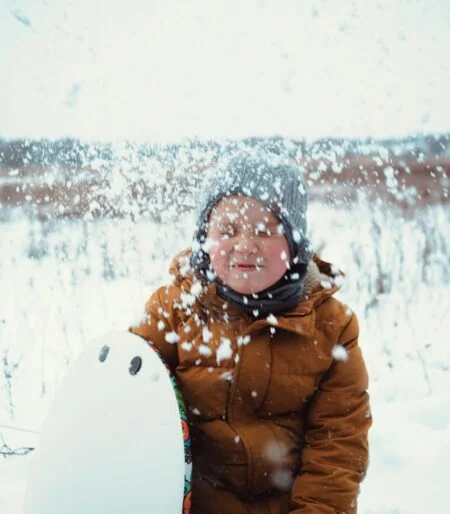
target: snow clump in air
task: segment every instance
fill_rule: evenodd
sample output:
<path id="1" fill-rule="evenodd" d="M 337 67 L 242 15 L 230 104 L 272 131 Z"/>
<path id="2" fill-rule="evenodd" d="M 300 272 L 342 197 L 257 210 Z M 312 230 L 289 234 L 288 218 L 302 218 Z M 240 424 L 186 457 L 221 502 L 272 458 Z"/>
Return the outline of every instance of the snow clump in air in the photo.
<path id="1" fill-rule="evenodd" d="M 200 294 L 202 290 L 202 286 L 200 282 L 196 281 L 198 282 L 193 283 L 190 290 L 191 295 L 195 296 L 196 297 Z"/>
<path id="2" fill-rule="evenodd" d="M 264 452 L 266 457 L 270 462 L 275 463 L 279 463 L 283 461 L 287 457 L 288 453 L 289 453 L 285 444 L 280 442 L 274 441 L 270 441 L 266 446 Z"/>
<path id="3" fill-rule="evenodd" d="M 173 331 L 165 334 L 165 341 L 172 344 L 176 343 L 179 341 L 179 337 L 177 333 Z"/>
<path id="4" fill-rule="evenodd" d="M 209 357 L 212 353 L 211 349 L 206 345 L 205 344 L 201 344 L 199 347 L 199 352 L 202 356 L 207 357 Z"/>
<path id="5" fill-rule="evenodd" d="M 204 327 L 202 331 L 202 337 L 205 344 L 208 344 L 211 339 L 213 335 L 211 331 L 206 327 Z"/>
<path id="6" fill-rule="evenodd" d="M 228 370 L 224 372 L 220 375 L 220 378 L 225 381 L 230 382 L 232 381 L 233 375 L 232 371 Z"/>
<path id="7" fill-rule="evenodd" d="M 220 365 L 221 361 L 226 360 L 231 358 L 233 353 L 232 350 L 231 345 L 231 341 L 227 338 L 222 338 L 222 341 L 220 345 L 217 350 L 217 364 Z"/>
<path id="8" fill-rule="evenodd" d="M 341 345 L 335 345 L 332 350 L 332 356 L 337 360 L 346 362 L 349 358 L 347 350 Z"/>
<path id="9" fill-rule="evenodd" d="M 185 309 L 186 309 L 192 306 L 195 302 L 195 296 L 191 294 L 189 294 L 182 292 L 180 296 L 180 297 L 182 304 L 182 308 Z"/>
<path id="10" fill-rule="evenodd" d="M 280 469 L 275 471 L 272 477 L 272 482 L 274 486 L 283 491 L 287 491 L 291 488 L 293 481 L 293 477 L 290 471 L 284 469 Z"/>
<path id="11" fill-rule="evenodd" d="M 251 340 L 251 336 L 249 335 L 245 335 L 247 336 L 239 336 L 237 340 L 238 346 L 247 345 Z"/>
<path id="12" fill-rule="evenodd" d="M 266 318 L 268 323 L 272 325 L 278 325 L 278 321 L 276 317 L 272 314 L 271 314 Z"/>

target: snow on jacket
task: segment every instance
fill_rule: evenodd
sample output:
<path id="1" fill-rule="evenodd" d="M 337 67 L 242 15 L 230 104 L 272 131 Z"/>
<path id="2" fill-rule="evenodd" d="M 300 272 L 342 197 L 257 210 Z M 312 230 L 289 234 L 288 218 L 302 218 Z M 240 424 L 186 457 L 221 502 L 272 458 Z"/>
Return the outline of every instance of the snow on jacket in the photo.
<path id="1" fill-rule="evenodd" d="M 189 250 L 175 257 L 170 269 L 174 283 L 157 289 L 146 304 L 146 315 L 140 325 L 129 329 L 158 347 L 175 373 L 190 414 L 194 472 L 192 514 L 355 514 L 360 481 L 364 478 L 368 462 L 368 432 L 371 424 L 367 372 L 358 342 L 358 323 L 353 311 L 332 296 L 340 287 L 343 275 L 315 254 L 305 278 L 305 296 L 294 309 L 281 315 L 256 320 L 216 295 L 214 283 L 202 291 L 189 270 Z"/>

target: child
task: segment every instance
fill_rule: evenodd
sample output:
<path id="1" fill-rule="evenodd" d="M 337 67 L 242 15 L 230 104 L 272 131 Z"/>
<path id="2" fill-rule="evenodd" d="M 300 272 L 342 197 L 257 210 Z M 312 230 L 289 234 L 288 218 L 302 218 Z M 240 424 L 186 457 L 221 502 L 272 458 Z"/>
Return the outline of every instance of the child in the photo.
<path id="1" fill-rule="evenodd" d="M 343 275 L 312 252 L 307 235 L 307 194 L 305 182 L 297 168 L 278 159 L 241 154 L 214 170 L 204 182 L 199 200 L 193 248 L 178 255 L 171 264 L 172 283 L 157 290 L 146 303 L 146 317 L 140 325 L 129 329 L 158 348 L 174 371 L 190 414 L 193 459 L 192 514 L 355 514 L 359 485 L 365 475 L 368 459 L 367 433 L 371 424 L 367 373 L 358 343 L 358 322 L 352 311 L 333 296 L 340 287 Z"/>

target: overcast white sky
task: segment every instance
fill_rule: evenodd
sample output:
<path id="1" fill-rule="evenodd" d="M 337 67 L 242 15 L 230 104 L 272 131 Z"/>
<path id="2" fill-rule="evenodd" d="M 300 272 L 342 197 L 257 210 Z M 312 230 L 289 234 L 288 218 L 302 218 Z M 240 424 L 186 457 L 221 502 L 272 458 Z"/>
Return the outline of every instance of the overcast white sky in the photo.
<path id="1" fill-rule="evenodd" d="M 216 138 L 279 134 L 292 137 L 349 136 L 381 137 L 419 132 L 450 132 L 450 1 L 446 0 L 225 0 L 221 1 L 205 0 L 4 0 L 0 5 L 0 137 L 52 137 L 72 136 L 94 140 L 128 139 L 162 141 L 174 141 L 189 137 Z"/>

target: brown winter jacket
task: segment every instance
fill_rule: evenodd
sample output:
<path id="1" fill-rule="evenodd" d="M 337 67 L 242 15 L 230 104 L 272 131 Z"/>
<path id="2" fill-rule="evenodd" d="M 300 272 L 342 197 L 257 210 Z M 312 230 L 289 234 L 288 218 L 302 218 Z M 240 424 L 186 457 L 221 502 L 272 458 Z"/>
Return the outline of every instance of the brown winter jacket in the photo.
<path id="1" fill-rule="evenodd" d="M 351 310 L 332 296 L 340 287 L 342 273 L 333 274 L 331 265 L 314 256 L 305 279 L 305 297 L 294 309 L 282 315 L 254 320 L 237 306 L 229 304 L 215 294 L 215 286 L 211 285 L 199 294 L 193 278 L 187 271 L 189 252 L 185 251 L 174 259 L 170 271 L 174 278 L 173 283 L 156 291 L 146 304 L 146 316 L 140 325 L 129 329 L 156 345 L 174 370 L 190 413 L 194 471 L 192 514 L 355 514 L 359 485 L 364 477 L 368 461 L 368 432 L 371 422 L 368 393 L 368 377 L 358 341 L 358 322 Z"/>

